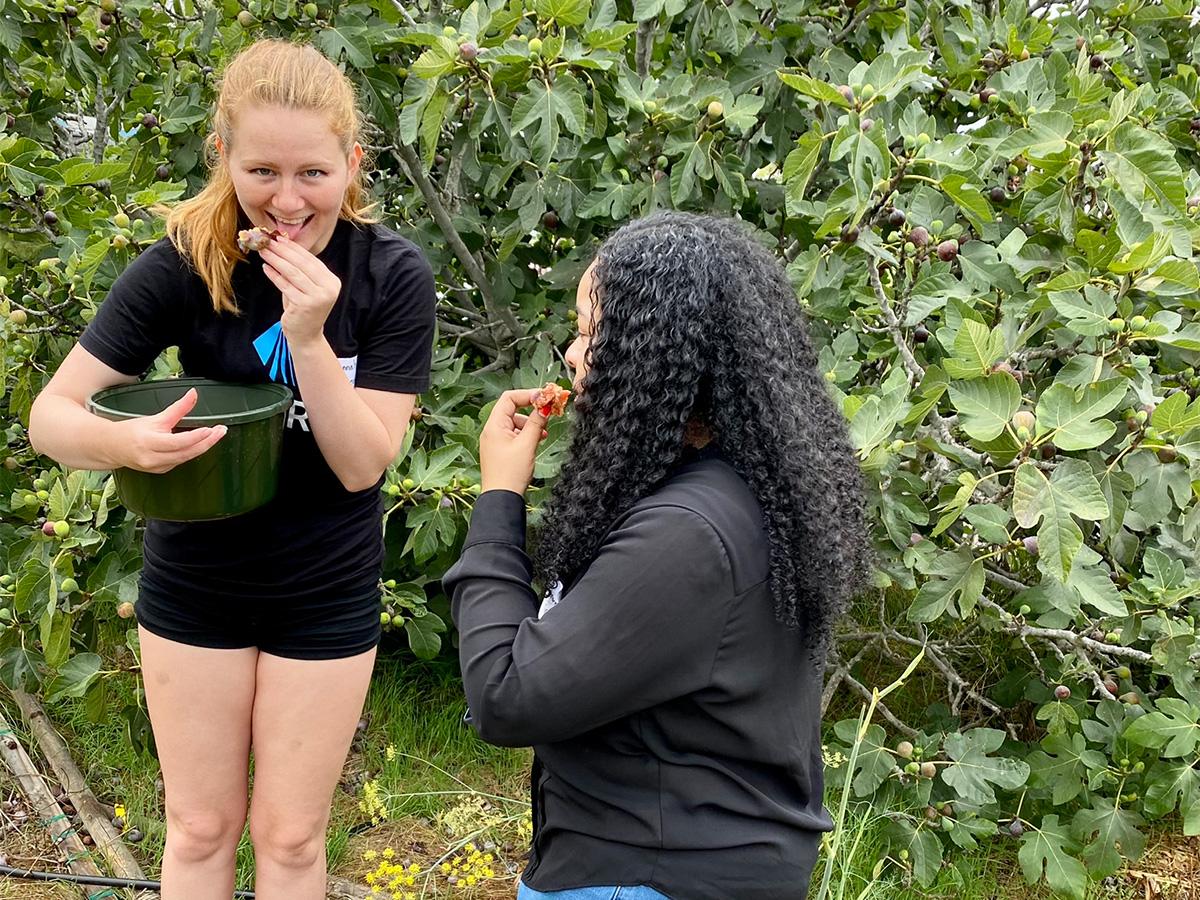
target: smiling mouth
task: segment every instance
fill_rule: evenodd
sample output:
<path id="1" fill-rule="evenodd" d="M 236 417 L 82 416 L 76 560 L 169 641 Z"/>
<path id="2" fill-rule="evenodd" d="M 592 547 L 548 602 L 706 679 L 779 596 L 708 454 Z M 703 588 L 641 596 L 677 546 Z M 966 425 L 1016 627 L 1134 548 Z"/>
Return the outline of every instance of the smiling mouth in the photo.
<path id="1" fill-rule="evenodd" d="M 267 212 L 268 216 L 277 227 L 282 228 L 285 226 L 298 229 L 304 227 L 313 217 L 312 215 L 296 219 L 282 219 Z"/>

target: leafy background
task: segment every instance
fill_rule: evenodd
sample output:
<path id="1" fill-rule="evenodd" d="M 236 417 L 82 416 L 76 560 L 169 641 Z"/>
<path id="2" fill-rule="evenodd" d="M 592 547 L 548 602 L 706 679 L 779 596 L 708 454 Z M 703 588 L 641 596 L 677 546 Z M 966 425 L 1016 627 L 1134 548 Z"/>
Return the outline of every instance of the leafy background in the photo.
<path id="1" fill-rule="evenodd" d="M 434 382 L 409 433 L 407 452 L 387 475 L 385 603 L 392 633 L 420 657 L 451 651 L 439 578 L 456 554 L 478 486 L 477 436 L 487 405 L 502 389 L 563 377 L 574 284 L 596 242 L 623 220 L 666 206 L 739 215 L 787 265 L 866 475 L 879 565 L 874 589 L 859 601 L 830 658 L 825 707 L 843 710 L 925 651 L 907 690 L 930 700 L 903 718 L 882 701 L 850 767 L 829 769 L 857 798 L 900 799 L 918 812 L 891 812 L 890 851 L 917 884 L 931 883 L 945 857 L 1001 835 L 1017 837 L 1024 876 L 1071 897 L 1141 853 L 1151 821 L 1200 835 L 1200 688 L 1196 677 L 1200 445 L 1197 174 L 1200 29 L 1183 0 L 1055 3 L 709 0 L 313 3 L 0 0 L 0 69 L 7 113 L 0 136 L 0 408 L 4 413 L 0 455 L 0 681 L 84 701 L 100 717 L 115 679 L 135 679 L 136 634 L 120 614 L 135 597 L 140 525 L 120 507 L 107 474 L 63 472 L 31 451 L 24 432 L 30 403 L 129 260 L 163 232 L 150 207 L 194 192 L 205 177 L 200 148 L 216 74 L 230 54 L 263 34 L 311 40 L 347 68 L 369 112 L 379 214 L 424 248 L 441 291 Z M 561 459 L 565 426 L 556 422 L 538 465 L 535 511 Z M 852 718 L 834 723 L 828 752 L 848 751 L 858 732 Z M 145 714 L 137 701 L 123 710 L 135 745 L 148 742 Z M 169 352 L 155 374 L 178 371 Z"/>

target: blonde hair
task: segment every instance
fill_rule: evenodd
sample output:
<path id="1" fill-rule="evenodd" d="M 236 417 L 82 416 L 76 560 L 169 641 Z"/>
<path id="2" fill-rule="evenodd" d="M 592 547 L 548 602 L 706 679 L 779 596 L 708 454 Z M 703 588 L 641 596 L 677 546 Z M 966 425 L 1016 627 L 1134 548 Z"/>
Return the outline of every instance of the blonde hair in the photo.
<path id="1" fill-rule="evenodd" d="M 246 105 L 272 106 L 325 113 L 344 153 L 348 155 L 362 132 L 363 124 L 352 82 L 328 59 L 312 46 L 267 38 L 256 42 L 233 57 L 223 72 L 212 119 L 212 131 L 203 144 L 210 177 L 205 187 L 194 197 L 165 210 L 167 233 L 181 254 L 206 282 L 216 312 L 237 312 L 231 282 L 234 265 L 246 257 L 236 246 L 239 208 L 228 165 L 217 150 L 218 138 L 226 151 L 231 147 L 236 116 Z M 369 214 L 374 204 L 368 201 L 364 174 L 365 164 L 360 164 L 345 193 L 338 217 L 362 224 L 377 221 Z"/>

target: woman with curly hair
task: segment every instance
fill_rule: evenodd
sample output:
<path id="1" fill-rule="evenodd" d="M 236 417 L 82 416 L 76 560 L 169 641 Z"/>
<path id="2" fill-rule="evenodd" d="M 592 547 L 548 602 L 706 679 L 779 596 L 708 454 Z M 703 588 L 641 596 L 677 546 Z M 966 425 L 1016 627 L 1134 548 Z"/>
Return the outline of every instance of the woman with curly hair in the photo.
<path id="1" fill-rule="evenodd" d="M 474 727 L 491 744 L 533 746 L 533 844 L 519 899 L 778 900 L 804 897 L 823 833 L 832 827 L 822 803 L 820 700 L 826 646 L 838 614 L 868 579 L 869 554 L 858 472 L 841 416 L 820 375 L 793 292 L 779 263 L 733 221 L 665 211 L 622 227 L 604 243 L 576 292 L 579 335 L 567 353 L 578 397 L 570 453 L 546 508 L 533 564 L 525 552 L 525 499 L 545 419 L 537 409 L 522 414 L 537 392 L 519 389 L 500 396 L 481 435 L 482 489 L 462 556 L 445 578 L 460 636 L 460 659 Z M 551 588 L 539 607 L 534 578 Z"/>

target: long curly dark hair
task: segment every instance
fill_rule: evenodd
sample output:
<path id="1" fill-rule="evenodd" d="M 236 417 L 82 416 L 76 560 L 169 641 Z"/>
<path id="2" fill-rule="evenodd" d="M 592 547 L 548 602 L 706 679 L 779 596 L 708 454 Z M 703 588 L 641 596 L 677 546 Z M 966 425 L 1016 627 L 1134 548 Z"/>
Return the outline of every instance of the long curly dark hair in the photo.
<path id="1" fill-rule="evenodd" d="M 593 271 L 594 331 L 588 357 L 590 367 L 575 403 L 575 421 L 569 454 L 545 508 L 535 555 L 536 572 L 545 584 L 564 581 L 593 557 L 614 520 L 663 481 L 683 458 L 688 423 L 700 423 L 712 434 L 721 454 L 745 480 L 761 505 L 770 546 L 770 582 L 776 618 L 818 645 L 826 644 L 837 616 L 867 583 L 871 561 L 858 466 L 846 435 L 845 423 L 821 376 L 796 297 L 779 262 L 734 220 L 662 211 L 621 227 L 600 246 Z"/>

